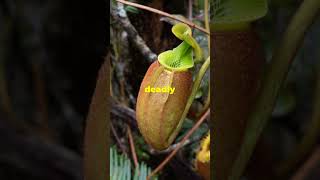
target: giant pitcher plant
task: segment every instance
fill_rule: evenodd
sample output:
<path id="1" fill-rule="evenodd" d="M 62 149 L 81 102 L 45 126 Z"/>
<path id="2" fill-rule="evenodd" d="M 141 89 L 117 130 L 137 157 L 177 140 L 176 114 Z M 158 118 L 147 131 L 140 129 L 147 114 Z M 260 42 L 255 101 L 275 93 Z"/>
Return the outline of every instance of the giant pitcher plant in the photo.
<path id="1" fill-rule="evenodd" d="M 180 129 L 185 116 L 184 111 L 188 100 L 192 91 L 192 73 L 188 70 L 194 66 L 193 55 L 194 54 L 196 60 L 200 60 L 202 57 L 202 52 L 198 44 L 192 36 L 192 32 L 190 27 L 182 23 L 178 23 L 172 27 L 173 34 L 183 42 L 172 50 L 166 51 L 158 55 L 158 60 L 152 63 L 145 75 L 140 87 L 136 108 L 136 116 L 139 128 L 144 138 L 154 149 L 161 150 L 165 149 L 172 143 Z M 153 92 L 155 93 L 146 92 L 146 88 L 151 86 L 153 88 L 157 89 L 165 87 L 170 87 L 174 88 L 174 93 Z"/>
<path id="2" fill-rule="evenodd" d="M 211 50 L 213 61 L 213 85 L 212 89 L 214 97 L 213 106 L 213 141 L 215 145 L 213 149 L 214 172 L 212 174 L 216 180 L 227 179 L 230 174 L 233 163 L 238 155 L 250 111 L 255 101 L 260 84 L 261 73 L 264 66 L 264 56 L 262 52 L 261 44 L 251 25 L 252 22 L 264 16 L 267 11 L 267 2 L 264 0 L 245 0 L 241 1 L 233 0 L 215 0 L 213 3 L 211 26 Z"/>

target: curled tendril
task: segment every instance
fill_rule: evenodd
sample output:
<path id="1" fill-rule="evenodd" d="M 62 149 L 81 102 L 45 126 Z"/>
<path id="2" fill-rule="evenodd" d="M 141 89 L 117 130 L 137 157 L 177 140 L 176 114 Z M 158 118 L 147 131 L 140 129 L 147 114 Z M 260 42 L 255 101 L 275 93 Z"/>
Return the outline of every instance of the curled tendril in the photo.
<path id="1" fill-rule="evenodd" d="M 173 34 L 179 39 L 183 41 L 181 44 L 172 50 L 169 50 L 159 54 L 158 59 L 159 63 L 165 67 L 170 70 L 178 71 L 182 71 L 192 67 L 194 66 L 194 62 L 192 56 L 192 52 L 194 52 L 196 60 L 200 60 L 202 57 L 202 51 L 199 45 L 196 41 L 192 36 L 192 32 L 191 28 L 187 25 L 182 23 L 177 23 L 179 24 L 174 25 L 172 29 Z"/>

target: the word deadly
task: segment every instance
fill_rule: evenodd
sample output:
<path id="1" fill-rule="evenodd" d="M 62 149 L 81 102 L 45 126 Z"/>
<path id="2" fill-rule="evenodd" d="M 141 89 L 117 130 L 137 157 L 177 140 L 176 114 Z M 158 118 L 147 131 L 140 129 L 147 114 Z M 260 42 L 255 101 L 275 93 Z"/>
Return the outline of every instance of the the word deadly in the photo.
<path id="1" fill-rule="evenodd" d="M 150 93 L 166 93 L 173 94 L 175 90 L 175 87 L 166 86 L 164 87 L 150 87 L 150 84 L 149 86 L 145 88 L 145 92 Z"/>

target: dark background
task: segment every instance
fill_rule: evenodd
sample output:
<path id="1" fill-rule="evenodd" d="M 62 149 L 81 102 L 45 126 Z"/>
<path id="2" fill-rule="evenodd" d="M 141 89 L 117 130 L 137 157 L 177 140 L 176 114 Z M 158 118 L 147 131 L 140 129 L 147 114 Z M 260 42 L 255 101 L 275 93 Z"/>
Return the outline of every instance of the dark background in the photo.
<path id="1" fill-rule="evenodd" d="M 88 1 L 64 0 L 5 0 L 0 2 L 0 113 L 0 179 L 35 180 L 51 179 L 70 180 L 82 179 L 82 171 L 83 135 L 86 116 L 95 85 L 97 73 L 107 51 L 109 27 L 109 13 L 108 2 L 101 0 Z"/>

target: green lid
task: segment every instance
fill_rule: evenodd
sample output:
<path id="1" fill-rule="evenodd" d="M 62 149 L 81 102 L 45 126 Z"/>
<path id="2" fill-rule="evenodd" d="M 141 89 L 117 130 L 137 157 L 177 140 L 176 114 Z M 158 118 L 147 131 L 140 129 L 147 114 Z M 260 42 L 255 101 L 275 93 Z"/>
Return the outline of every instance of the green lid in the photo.
<path id="1" fill-rule="evenodd" d="M 172 29 L 173 34 L 178 38 L 183 41 L 182 43 L 175 48 L 171 50 L 166 51 L 160 54 L 159 53 L 158 59 L 159 63 L 169 70 L 177 71 L 181 71 L 186 70 L 194 66 L 193 56 L 193 52 L 195 54 L 195 58 L 198 60 L 202 58 L 202 51 L 200 47 L 196 41 L 192 36 L 192 32 L 190 27 L 187 25 L 183 23 L 179 23 L 175 25 L 174 25 Z"/>

